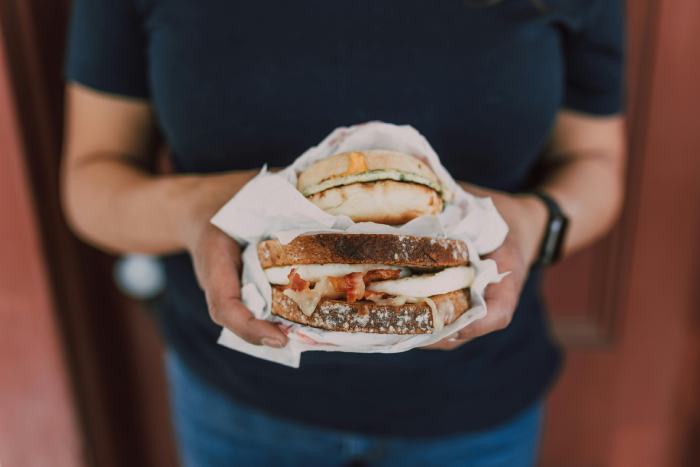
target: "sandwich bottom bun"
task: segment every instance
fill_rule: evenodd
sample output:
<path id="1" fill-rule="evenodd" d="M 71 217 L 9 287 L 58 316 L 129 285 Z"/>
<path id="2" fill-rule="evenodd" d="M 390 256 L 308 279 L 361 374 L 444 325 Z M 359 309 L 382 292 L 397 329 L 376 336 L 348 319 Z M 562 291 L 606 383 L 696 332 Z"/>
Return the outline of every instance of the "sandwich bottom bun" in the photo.
<path id="1" fill-rule="evenodd" d="M 381 334 L 431 334 L 444 325 L 452 323 L 470 308 L 470 293 L 468 288 L 429 297 L 435 308 L 435 314 L 427 302 L 407 303 L 400 305 L 382 305 L 364 300 L 351 303 L 344 301 L 325 298 L 320 301 L 315 310 L 310 316 L 304 314 L 296 303 L 284 294 L 284 287 L 272 285 L 272 313 L 289 321 L 329 331 L 344 332 L 361 332 Z"/>
<path id="2" fill-rule="evenodd" d="M 332 188 L 312 195 L 307 198 L 321 209 L 333 215 L 346 215 L 356 222 L 373 222 L 394 225 L 403 224 L 422 215 L 438 214 L 442 211 L 443 201 L 436 191 L 424 185 L 390 180 L 383 180 L 369 183 L 358 183 Z"/>

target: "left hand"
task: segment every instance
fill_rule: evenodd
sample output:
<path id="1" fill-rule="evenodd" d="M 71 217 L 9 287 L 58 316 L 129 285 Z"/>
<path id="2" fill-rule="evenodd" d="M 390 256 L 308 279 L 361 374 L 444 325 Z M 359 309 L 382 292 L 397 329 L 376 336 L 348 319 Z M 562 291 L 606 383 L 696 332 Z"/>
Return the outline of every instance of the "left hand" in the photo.
<path id="1" fill-rule="evenodd" d="M 528 274 L 529 267 L 536 259 L 547 216 L 546 209 L 538 199 L 531 195 L 513 195 L 470 187 L 464 188 L 479 196 L 491 196 L 499 211 L 509 225 L 509 233 L 504 242 L 498 249 L 485 257 L 496 261 L 499 272 L 511 271 L 501 282 L 487 285 L 484 296 L 488 310 L 486 317 L 473 322 L 454 334 L 438 342 L 423 348 L 442 350 L 452 350 L 477 337 L 496 331 L 505 329 L 510 323 L 519 300 L 521 291 Z"/>

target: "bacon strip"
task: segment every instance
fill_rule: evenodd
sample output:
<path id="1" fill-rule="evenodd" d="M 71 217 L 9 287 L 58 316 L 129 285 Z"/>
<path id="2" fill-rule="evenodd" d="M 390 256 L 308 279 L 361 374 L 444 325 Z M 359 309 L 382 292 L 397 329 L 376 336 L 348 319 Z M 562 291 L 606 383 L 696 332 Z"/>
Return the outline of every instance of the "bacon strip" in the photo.
<path id="1" fill-rule="evenodd" d="M 367 272 L 364 277 L 364 281 L 365 285 L 369 285 L 372 282 L 380 281 L 384 280 L 397 279 L 400 277 L 401 271 L 397 269 L 375 269 Z"/>
<path id="2" fill-rule="evenodd" d="M 309 288 L 310 282 L 302 279 L 300 275 L 298 274 L 294 268 L 292 268 L 288 276 L 289 282 L 289 288 L 295 291 L 299 292 Z"/>
<path id="3" fill-rule="evenodd" d="M 352 303 L 362 299 L 381 300 L 386 298 L 386 294 L 374 292 L 366 290 L 366 286 L 373 282 L 384 280 L 396 279 L 400 277 L 400 270 L 388 269 L 371 270 L 366 273 L 358 272 L 351 273 L 344 276 L 338 277 L 329 276 L 325 278 L 327 282 L 322 288 L 318 290 L 318 283 L 312 290 L 326 297 L 331 297 L 339 295 L 344 295 L 347 302 Z M 301 278 L 293 267 L 288 275 L 289 283 L 287 288 L 297 292 L 302 292 L 306 290 L 310 290 L 311 283 Z"/>
<path id="4" fill-rule="evenodd" d="M 365 291 L 365 284 L 363 278 L 363 273 L 359 272 L 354 272 L 356 273 L 351 273 L 344 276 L 345 280 L 345 285 L 346 299 L 348 303 L 353 303 L 363 298 Z"/>
<path id="5" fill-rule="evenodd" d="M 385 298 L 385 294 L 382 292 L 377 292 L 369 290 L 365 290 L 364 298 L 370 300 L 374 301 L 375 300 L 380 300 Z"/>
<path id="6" fill-rule="evenodd" d="M 336 292 L 344 294 L 345 292 L 345 278 L 344 276 L 338 277 L 332 276 L 328 276 L 327 278 L 332 286 Z"/>

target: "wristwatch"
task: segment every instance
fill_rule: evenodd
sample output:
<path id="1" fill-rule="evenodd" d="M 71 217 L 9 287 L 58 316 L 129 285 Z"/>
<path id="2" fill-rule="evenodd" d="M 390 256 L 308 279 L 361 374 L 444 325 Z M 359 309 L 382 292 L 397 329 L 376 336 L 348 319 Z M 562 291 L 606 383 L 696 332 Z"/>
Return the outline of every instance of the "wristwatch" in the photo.
<path id="1" fill-rule="evenodd" d="M 548 212 L 548 219 L 542 242 L 540 248 L 538 257 L 533 265 L 537 266 L 546 266 L 558 261 L 561 257 L 564 242 L 569 223 L 569 219 L 563 212 L 556 201 L 546 193 L 538 190 L 530 191 L 530 193 L 542 200 L 546 207 Z"/>

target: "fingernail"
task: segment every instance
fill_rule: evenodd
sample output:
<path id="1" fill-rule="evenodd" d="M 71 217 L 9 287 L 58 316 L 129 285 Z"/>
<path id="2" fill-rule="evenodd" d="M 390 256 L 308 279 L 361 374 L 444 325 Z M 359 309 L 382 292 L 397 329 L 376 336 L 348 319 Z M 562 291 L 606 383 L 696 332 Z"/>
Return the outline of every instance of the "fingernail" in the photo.
<path id="1" fill-rule="evenodd" d="M 284 345 L 280 340 L 273 338 L 268 338 L 266 337 L 261 340 L 262 345 L 274 348 L 280 348 L 284 347 Z"/>

